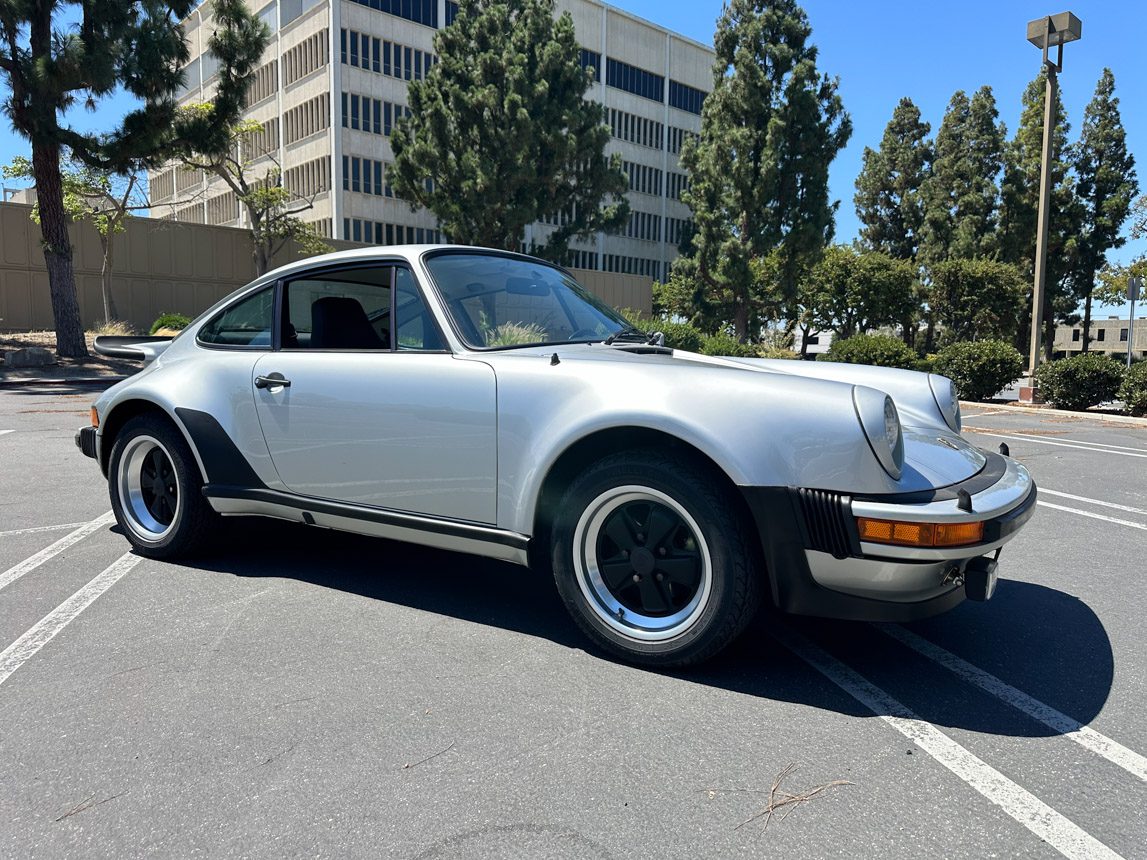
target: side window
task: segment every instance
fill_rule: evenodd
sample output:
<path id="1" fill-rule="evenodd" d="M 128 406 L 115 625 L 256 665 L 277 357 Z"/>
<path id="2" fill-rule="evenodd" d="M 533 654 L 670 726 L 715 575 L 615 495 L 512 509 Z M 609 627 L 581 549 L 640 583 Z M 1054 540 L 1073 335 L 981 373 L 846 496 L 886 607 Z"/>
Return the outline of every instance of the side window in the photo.
<path id="1" fill-rule="evenodd" d="M 200 342 L 222 346 L 270 348 L 273 323 L 273 288 L 266 288 L 223 311 L 199 330 L 198 337 Z"/>
<path id="2" fill-rule="evenodd" d="M 410 271 L 404 268 L 397 268 L 395 283 L 396 302 L 395 313 L 396 317 L 397 349 L 402 350 L 440 350 L 444 349 L 437 327 L 424 302 Z"/>
<path id="3" fill-rule="evenodd" d="M 393 266 L 374 266 L 368 268 L 339 271 L 311 278 L 302 278 L 287 283 L 283 317 L 282 345 L 284 349 L 349 350 L 390 350 L 391 277 Z"/>

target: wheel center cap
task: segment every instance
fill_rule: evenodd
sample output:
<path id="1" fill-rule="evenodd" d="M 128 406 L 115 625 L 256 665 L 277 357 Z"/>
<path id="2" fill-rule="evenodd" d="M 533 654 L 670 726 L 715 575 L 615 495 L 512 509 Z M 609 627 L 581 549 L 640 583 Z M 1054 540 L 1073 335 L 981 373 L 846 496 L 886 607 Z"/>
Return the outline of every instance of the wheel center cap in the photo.
<path id="1" fill-rule="evenodd" d="M 641 547 L 634 550 L 630 557 L 630 562 L 633 569 L 636 573 L 642 576 L 647 576 L 655 569 L 655 560 L 653 555 L 647 548 Z"/>

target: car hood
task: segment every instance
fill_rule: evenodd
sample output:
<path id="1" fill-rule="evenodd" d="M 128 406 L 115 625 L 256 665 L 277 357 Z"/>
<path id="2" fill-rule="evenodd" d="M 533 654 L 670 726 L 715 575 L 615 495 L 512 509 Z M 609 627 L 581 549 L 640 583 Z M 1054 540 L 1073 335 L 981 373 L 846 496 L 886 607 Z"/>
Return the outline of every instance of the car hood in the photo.
<path id="1" fill-rule="evenodd" d="M 771 379 L 776 381 L 775 391 L 790 406 L 794 397 L 793 379 L 807 378 L 809 388 L 837 387 L 840 392 L 839 402 L 851 404 L 851 390 L 860 384 L 890 395 L 900 415 L 905 447 L 904 469 L 900 479 L 880 487 L 850 488 L 862 492 L 910 492 L 952 485 L 979 473 L 986 463 L 986 455 L 948 427 L 936 403 L 925 373 L 859 366 L 783 360 L 740 359 L 706 356 L 679 350 L 649 350 L 638 345 L 610 346 L 595 344 L 565 344 L 481 353 L 481 359 L 489 362 L 499 375 L 522 363 L 534 364 L 540 357 L 565 362 L 613 365 L 608 373 L 624 386 L 620 374 L 633 374 L 652 380 L 685 368 L 705 368 L 710 372 L 728 371 L 729 379 L 742 378 L 746 397 L 759 397 Z M 847 490 L 843 487 L 822 486 L 826 489 Z"/>

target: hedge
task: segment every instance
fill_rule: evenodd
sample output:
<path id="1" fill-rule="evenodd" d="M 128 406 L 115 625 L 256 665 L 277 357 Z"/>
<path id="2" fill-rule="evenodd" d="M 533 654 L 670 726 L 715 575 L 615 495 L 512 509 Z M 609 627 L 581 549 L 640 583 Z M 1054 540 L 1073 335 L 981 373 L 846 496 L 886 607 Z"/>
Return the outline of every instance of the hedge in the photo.
<path id="1" fill-rule="evenodd" d="M 951 344 L 940 351 L 932 363 L 932 370 L 952 380 L 961 399 L 979 401 L 989 398 L 1019 379 L 1024 369 L 1024 357 L 1010 344 L 996 339 Z"/>
<path id="2" fill-rule="evenodd" d="M 1071 410 L 1084 410 L 1092 406 L 1115 399 L 1119 394 L 1123 376 L 1123 369 L 1120 363 L 1101 353 L 1082 353 L 1077 355 L 1040 365 L 1036 371 L 1036 384 L 1043 398 L 1055 407 Z"/>
<path id="3" fill-rule="evenodd" d="M 819 360 L 907 369 L 915 369 L 918 362 L 917 353 L 898 338 L 881 334 L 861 334 L 844 339 L 834 339 L 828 350 L 817 357 Z"/>

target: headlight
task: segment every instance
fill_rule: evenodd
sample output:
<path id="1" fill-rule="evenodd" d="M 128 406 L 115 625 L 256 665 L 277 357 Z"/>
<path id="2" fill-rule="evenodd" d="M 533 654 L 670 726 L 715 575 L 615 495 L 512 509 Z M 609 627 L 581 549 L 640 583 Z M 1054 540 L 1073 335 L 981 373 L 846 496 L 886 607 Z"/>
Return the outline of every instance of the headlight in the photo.
<path id="1" fill-rule="evenodd" d="M 898 480 L 902 472 L 904 449 L 903 435 L 899 418 L 895 405 L 889 396 L 877 390 L 861 386 L 853 386 L 853 399 L 858 418 L 873 452 L 887 473 L 894 479 Z"/>
<path id="2" fill-rule="evenodd" d="M 962 431 L 962 422 L 958 394 L 952 381 L 946 377 L 933 374 L 929 374 L 928 379 L 937 406 L 947 425 L 958 434 Z"/>

